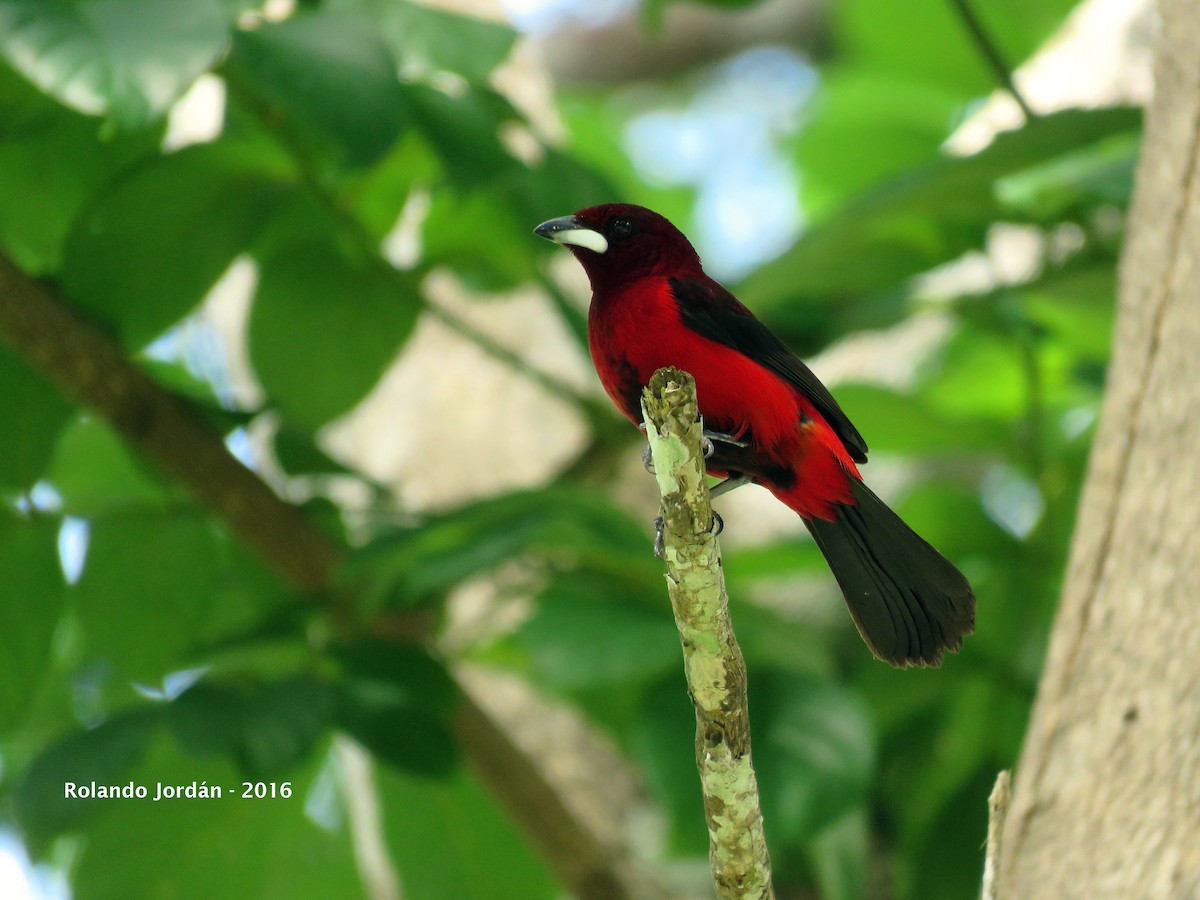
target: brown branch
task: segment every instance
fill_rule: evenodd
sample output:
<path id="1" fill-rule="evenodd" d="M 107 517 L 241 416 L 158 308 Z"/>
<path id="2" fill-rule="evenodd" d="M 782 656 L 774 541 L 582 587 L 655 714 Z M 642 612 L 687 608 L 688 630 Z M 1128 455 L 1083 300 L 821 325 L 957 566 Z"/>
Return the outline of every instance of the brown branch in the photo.
<path id="1" fill-rule="evenodd" d="M 308 523 L 298 509 L 282 499 L 231 454 L 221 439 L 174 395 L 160 387 L 144 371 L 129 361 L 122 349 L 103 332 L 83 319 L 48 287 L 28 277 L 7 257 L 0 253 L 0 338 L 70 398 L 105 419 L 130 445 L 174 479 L 295 589 L 306 594 L 325 590 L 342 550 Z"/>
<path id="2" fill-rule="evenodd" d="M 106 333 L 86 321 L 48 286 L 34 280 L 0 252 L 0 339 L 73 400 L 103 418 L 136 450 L 185 487 L 197 501 L 296 590 L 310 595 L 330 592 L 332 573 L 347 550 L 317 530 L 298 509 L 282 499 L 229 452 L 222 439 L 178 398 L 149 378 Z M 513 816 L 568 890 L 586 900 L 639 897 L 634 881 L 607 847 L 566 809 L 542 774 L 538 760 L 523 753 L 500 725 L 464 690 L 457 721 L 459 744 L 477 772 Z M 345 612 L 351 598 L 331 597 L 327 601 L 335 627 L 346 627 Z"/>

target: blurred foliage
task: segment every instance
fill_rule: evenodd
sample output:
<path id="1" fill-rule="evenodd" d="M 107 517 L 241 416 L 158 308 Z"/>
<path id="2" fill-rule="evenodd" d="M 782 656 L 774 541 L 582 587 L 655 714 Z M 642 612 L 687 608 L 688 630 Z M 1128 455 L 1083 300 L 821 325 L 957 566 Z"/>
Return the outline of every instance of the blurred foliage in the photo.
<path id="1" fill-rule="evenodd" d="M 422 278 L 442 267 L 484 292 L 540 281 L 551 251 L 527 233 L 541 219 L 617 197 L 686 218 L 688 192 L 644 185 L 620 152 L 622 113 L 593 97 L 568 98 L 572 143 L 530 162 L 511 153 L 500 134 L 528 123 L 488 80 L 515 41 L 509 28 L 393 0 L 305 2 L 285 21 L 262 20 L 249 0 L 0 0 L 0 247 L 29 273 L 52 280 L 74 304 L 121 341 L 146 370 L 232 436 L 258 416 L 269 417 L 282 470 L 312 486 L 331 476 L 363 480 L 383 510 L 341 575 L 356 591 L 355 623 L 339 637 L 174 486 L 133 458 L 105 425 L 74 409 L 3 347 L 0 358 L 0 797 L 8 820 L 35 853 L 70 859 L 75 897 L 336 897 L 360 893 L 331 738 L 347 733 L 375 756 L 385 839 L 411 898 L 557 897 L 550 873 L 471 773 L 458 764 L 449 722 L 458 695 L 442 658 L 418 644 L 380 638 L 389 616 L 420 606 L 435 617 L 458 584 L 516 565 L 534 602 L 518 630 L 466 656 L 516 668 L 541 689 L 571 700 L 617 740 L 668 817 L 670 858 L 703 858 L 706 846 L 678 648 L 646 528 L 573 469 L 556 484 L 427 516 L 392 515 L 377 488 L 321 451 L 316 432 L 364 396 L 425 315 Z M 829 8 L 832 51 L 805 121 L 789 144 L 810 225 L 791 249 L 746 278 L 738 293 L 802 353 L 859 332 L 941 315 L 949 332 L 904 388 L 845 384 L 836 392 L 878 456 L 902 462 L 910 477 L 898 511 L 969 574 L 979 598 L 978 632 L 941 671 L 892 671 L 862 648 L 813 545 L 797 538 L 728 553 L 727 569 L 750 676 L 756 760 L 781 896 L 959 898 L 978 892 L 987 794 L 996 771 L 1015 761 L 1057 595 L 1109 350 L 1119 224 L 1129 196 L 1140 125 L 1136 110 L 1068 110 L 1031 121 L 967 158 L 944 154 L 942 142 L 992 88 L 987 68 L 948 3 L 845 0 Z M 146 349 L 185 320 L 236 258 L 258 263 L 248 351 L 267 398 L 259 409 L 233 409 L 218 385 Z M 1034 265 L 979 294 L 931 298 L 922 274 L 988 248 L 1008 228 L 1036 247 Z M 1009 60 L 1027 58 L 1066 15 L 1065 0 L 979 0 L 978 12 Z M 180 150 L 164 144 L 169 110 L 205 72 L 225 85 L 224 127 L 216 138 Z M 63 782 L 206 784 L 227 791 L 214 801 L 63 800 Z M 380 250 L 403 209 L 416 196 L 429 198 L 418 260 L 400 270 Z M 755 601 L 783 590 L 819 597 L 835 617 Z M 241 799 L 243 782 L 290 783 L 291 799 Z M 605 436 L 623 425 L 591 414 L 598 449 L 633 454 Z M 577 336 L 579 313 L 559 302 Z M 338 515 L 321 522 L 348 539 Z"/>

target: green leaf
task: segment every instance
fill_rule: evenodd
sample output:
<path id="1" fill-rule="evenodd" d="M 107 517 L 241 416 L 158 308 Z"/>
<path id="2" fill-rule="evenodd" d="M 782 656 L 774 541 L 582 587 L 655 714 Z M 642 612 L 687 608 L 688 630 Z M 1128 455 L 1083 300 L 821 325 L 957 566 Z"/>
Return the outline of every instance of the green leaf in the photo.
<path id="1" fill-rule="evenodd" d="M 454 770 L 459 758 L 456 742 L 447 720 L 453 714 L 460 695 L 457 684 L 441 664 L 423 647 L 415 643 L 366 638 L 335 646 L 332 654 L 339 662 L 347 678 L 339 685 L 337 718 L 340 726 L 383 762 L 419 774 L 444 777 Z"/>
<path id="2" fill-rule="evenodd" d="M 496 66 L 507 56 L 517 37 L 511 28 L 499 22 L 489 21 L 400 0 L 337 0 L 329 5 L 334 9 L 347 8 L 371 17 L 378 25 L 382 37 L 392 49 L 406 76 L 424 76 L 443 71 L 457 74 L 474 83 L 482 83 Z"/>
<path id="3" fill-rule="evenodd" d="M 1112 345 L 1116 294 L 1115 267 L 1110 260 L 1100 260 L 1092 264 L 1059 271 L 1039 281 L 1017 289 L 1024 311 L 1044 330 L 1083 359 L 1092 359 L 1107 363 Z"/>
<path id="4" fill-rule="evenodd" d="M 814 218 L 823 218 L 849 197 L 886 177 L 895 177 L 936 155 L 941 144 L 969 112 L 969 105 L 996 88 L 995 77 L 950 2 L 896 4 L 886 0 L 846 0 L 830 12 L 838 53 L 830 64 L 822 66 L 822 78 L 807 121 L 795 141 L 805 209 Z M 1038 0 L 978 0 L 972 6 L 1007 60 L 1014 66 L 1026 57 L 1061 21 L 1073 3 L 1067 0 L 1043 3 Z"/>
<path id="5" fill-rule="evenodd" d="M 998 198 L 1007 206 L 1025 217 L 1048 222 L 1060 221 L 1074 216 L 1085 217 L 1088 208 L 1107 203 L 1127 207 L 1132 192 L 1135 167 L 1140 153 L 1141 135 L 1134 131 L 1109 138 L 998 181 L 996 186 Z"/>
<path id="6" fill-rule="evenodd" d="M 623 148 L 622 139 L 627 121 L 639 110 L 615 102 L 611 92 L 603 91 L 585 95 L 564 93 L 559 101 L 560 113 L 566 121 L 571 136 L 570 158 L 594 173 L 595 183 L 578 194 L 580 201 L 565 205 L 547 205 L 538 210 L 537 221 L 621 198 L 641 204 L 658 212 L 687 231 L 687 224 L 693 220 L 696 197 L 694 187 L 674 185 L 648 185 L 634 168 Z M 547 244 L 541 251 L 550 253 L 557 249 Z M 554 181 L 542 180 L 542 186 L 553 187 Z"/>
<path id="7" fill-rule="evenodd" d="M 281 677 L 265 680 L 248 674 L 244 668 L 237 681 L 206 679 L 191 687 L 166 707 L 166 719 L 179 745 L 192 755 L 203 759 L 220 756 L 236 759 L 243 775 L 252 778 L 283 778 L 310 753 L 332 726 L 339 701 L 339 691 L 309 672 L 292 669 Z"/>
<path id="8" fill-rule="evenodd" d="M 530 168 L 507 166 L 502 174 L 475 189 L 465 189 L 457 182 L 432 193 L 430 210 L 423 226 L 423 263 L 428 266 L 452 266 L 457 277 L 477 290 L 495 292 L 509 290 L 536 279 L 540 273 L 535 263 L 539 252 L 554 251 L 546 242 L 531 241 L 530 224 L 542 220 L 554 210 L 575 210 L 615 196 L 615 188 L 588 168 L 555 151 L 548 151 L 544 159 Z"/>
<path id="9" fill-rule="evenodd" d="M 381 245 L 396 226 L 399 215 L 416 190 L 420 190 L 437 179 L 441 165 L 432 146 L 416 131 L 409 131 L 399 139 L 388 154 L 356 180 L 350 202 L 355 220 Z"/>
<path id="10" fill-rule="evenodd" d="M 0 210 L 0 243 L 19 266 L 34 276 L 57 271 L 61 260 L 62 246 L 73 221 L 92 194 L 134 160 L 157 153 L 161 128 L 102 136 L 100 123 L 54 102 L 0 62 Z"/>
<path id="11" fill-rule="evenodd" d="M 520 219 L 519 212 L 498 193 L 496 183 L 465 194 L 453 186 L 432 193 L 430 209 L 422 227 L 423 263 L 430 266 L 448 266 L 468 286 L 478 291 L 499 292 L 512 289 L 535 279 L 538 271 L 535 265 L 534 248 L 528 240 L 529 230 Z"/>
<path id="12" fill-rule="evenodd" d="M 884 0 L 851 0 L 835 8 L 834 29 L 842 49 L 842 58 L 859 65 L 877 67 L 896 77 L 917 78 L 955 88 L 966 99 L 988 93 L 995 87 L 995 77 L 951 3 L 925 2 L 901 5 Z M 1060 23 L 1074 5 L 1073 0 L 977 0 L 971 5 L 988 33 L 998 45 L 1001 56 L 1013 67 L 1025 60 Z"/>
<path id="13" fill-rule="evenodd" d="M 495 91 L 481 88 L 470 88 L 461 94 L 451 95 L 428 85 L 414 82 L 401 85 L 405 98 L 418 126 L 431 146 L 440 157 L 455 185 L 464 188 L 486 185 L 492 180 L 520 166 L 500 143 L 499 130 L 503 123 L 521 120 L 508 101 Z"/>
<path id="14" fill-rule="evenodd" d="M 329 239 L 301 238 L 276 247 L 262 257 L 259 283 L 252 308 L 249 333 L 251 360 L 264 389 L 286 419 L 311 431 L 355 406 L 375 384 L 414 329 L 420 310 L 415 285 L 378 259 L 360 257 Z"/>
<path id="15" fill-rule="evenodd" d="M 0 0 L 0 50 L 13 66 L 62 103 L 91 115 L 105 115 L 120 128 L 135 128 L 164 115 L 177 98 L 216 60 L 226 46 L 233 15 L 221 0 Z"/>
<path id="16" fill-rule="evenodd" d="M 433 711 L 450 712 L 456 705 L 460 694 L 457 683 L 442 664 L 423 645 L 409 641 L 360 638 L 353 641 L 333 646 L 330 653 L 340 664 L 347 676 L 356 681 L 377 683 L 389 689 L 407 702 Z"/>
<path id="17" fill-rule="evenodd" d="M 872 452 L 926 457 L 959 456 L 965 453 L 990 451 L 1010 435 L 1008 419 L 990 419 L 973 408 L 958 410 L 960 415 L 950 416 L 930 405 L 922 395 L 903 392 L 879 386 L 849 384 L 837 388 L 838 401 L 862 432 L 867 435 Z"/>
<path id="18" fill-rule="evenodd" d="M 234 687 L 230 684 L 205 677 L 169 703 L 165 710 L 166 722 L 179 746 L 192 757 L 207 758 L 215 756 L 236 757 L 245 741 L 252 692 L 262 689 L 260 685 Z"/>
<path id="19" fill-rule="evenodd" d="M 130 801 L 66 796 L 66 785 L 126 785 L 157 725 L 156 712 L 144 709 L 114 716 L 94 728 L 69 735 L 51 744 L 27 767 L 13 793 L 14 811 L 22 829 L 36 846 L 58 834 L 79 828 L 98 813 Z"/>
<path id="20" fill-rule="evenodd" d="M 1013 420 L 1025 409 L 1028 388 L 1018 345 L 1006 336 L 1002 337 L 973 328 L 962 328 L 941 347 L 932 361 L 929 379 L 921 390 L 923 400 L 941 415 L 961 418 L 985 416 Z"/>
<path id="21" fill-rule="evenodd" d="M 458 762 L 458 752 L 453 733 L 444 717 L 398 696 L 395 692 L 375 689 L 369 684 L 350 682 L 340 691 L 337 715 L 338 726 L 354 738 L 382 762 L 417 774 L 443 777 L 454 771 Z"/>
<path id="22" fill-rule="evenodd" d="M 536 613 L 521 626 L 516 639 L 527 651 L 538 679 L 561 690 L 581 690 L 618 682 L 647 680 L 681 668 L 679 637 L 666 604 L 656 610 L 641 604 L 593 578 L 569 577 L 557 579 L 539 594 Z"/>
<path id="23" fill-rule="evenodd" d="M 530 849 L 506 813 L 465 769 L 446 779 L 425 779 L 392 768 L 380 768 L 375 774 L 383 810 L 383 826 L 389 852 L 403 876 L 406 895 L 415 898 L 484 898 L 488 900 L 551 900 L 562 895 L 540 858 Z"/>
<path id="24" fill-rule="evenodd" d="M 396 62 L 378 29 L 360 10 L 309 7 L 282 21 L 239 32 L 225 69 L 235 90 L 248 93 L 266 106 L 264 113 L 285 136 L 289 130 L 301 135 L 306 142 L 334 151 L 337 160 L 353 167 L 367 166 L 386 155 L 408 122 L 405 95 L 398 81 Z"/>
<path id="25" fill-rule="evenodd" d="M 896 176 L 935 157 L 948 134 L 951 113 L 962 101 L 962 95 L 940 82 L 901 77 L 887 70 L 857 66 L 836 67 L 819 86 L 810 118 L 794 140 L 804 210 L 811 219 L 819 221 L 836 211 L 837 205 L 887 178 Z"/>
<path id="26" fill-rule="evenodd" d="M 310 753 L 303 768 L 263 785 L 268 797 L 244 797 L 243 777 L 227 760 L 213 759 L 199 763 L 162 738 L 150 746 L 144 762 L 131 776 L 154 792 L 157 785 L 202 785 L 223 790 L 220 798 L 116 801 L 86 832 L 81 851 L 73 867 L 76 897 L 112 898 L 136 896 L 202 900 L 220 897 L 254 897 L 263 900 L 315 900 L 353 895 L 359 883 L 343 801 L 337 790 L 335 773 L 325 753 Z M 291 796 L 278 796 L 285 781 Z"/>
<path id="27" fill-rule="evenodd" d="M 204 297 L 238 254 L 248 250 L 289 189 L 245 169 L 217 143 L 191 147 L 143 165 L 101 195 L 76 225 L 67 241 L 62 279 L 68 295 L 117 331 L 127 346 L 142 347 L 192 310 Z"/>
<path id="28" fill-rule="evenodd" d="M 823 900 L 859 900 L 866 895 L 871 862 L 871 831 L 867 808 L 859 807 L 823 831 L 812 840 L 807 852 Z"/>
<path id="29" fill-rule="evenodd" d="M 154 470 L 149 469 L 104 422 L 79 416 L 63 430 L 46 476 L 61 498 L 63 510 L 67 515 L 90 517 L 122 512 L 163 510 L 172 496 L 179 498 Z"/>
<path id="30" fill-rule="evenodd" d="M 280 423 L 272 437 L 272 444 L 276 460 L 284 471 L 290 476 L 313 475 L 335 475 L 352 474 L 352 470 L 331 457 L 320 448 L 311 433 L 296 427 L 286 421 Z"/>
<path id="31" fill-rule="evenodd" d="M 856 696 L 839 685 L 789 673 L 775 672 L 751 675 L 749 690 L 755 766 L 762 792 L 763 819 L 771 823 L 771 839 L 782 845 L 805 843 L 865 801 L 875 767 L 875 740 L 871 722 Z"/>
<path id="32" fill-rule="evenodd" d="M 914 3 L 902 8 L 885 0 L 853 0 L 838 7 L 834 19 L 834 29 L 844 43 L 849 62 L 861 68 L 873 68 L 892 77 L 923 81 L 954 91 L 962 102 L 990 91 L 994 84 L 991 73 L 964 31 L 951 3 L 937 2 Z"/>
<path id="33" fill-rule="evenodd" d="M 597 494 L 576 489 L 554 489 L 520 492 L 479 502 L 447 514 L 430 518 L 419 526 L 386 533 L 357 552 L 344 567 L 345 579 L 360 586 L 367 607 L 395 604 L 413 604 L 427 601 L 451 586 L 508 559 L 533 554 L 642 583 L 645 578 L 657 579 L 659 568 L 645 552 L 646 538 L 628 515 Z"/>
<path id="34" fill-rule="evenodd" d="M 82 575 L 69 592 L 81 624 L 88 655 L 106 662 L 119 677 L 157 685 L 164 675 L 189 663 L 188 652 L 212 604 L 220 577 L 221 555 L 212 525 L 195 513 L 116 515 L 92 520 L 86 560 Z"/>
<path id="35" fill-rule="evenodd" d="M 64 610 L 65 588 L 57 550 L 58 518 L 35 518 L 26 520 L 0 515 L 0 734 L 12 735 L 31 709 L 36 695 L 47 680 L 51 663 L 53 637 Z"/>
<path id="36" fill-rule="evenodd" d="M 788 253 L 758 270 L 744 284 L 740 294 L 779 325 L 801 328 L 818 316 L 827 320 L 823 328 L 832 336 L 851 328 L 882 325 L 896 321 L 905 308 L 900 302 L 881 302 L 877 308 L 845 302 L 847 295 L 874 294 L 886 300 L 886 291 L 900 292 L 906 280 L 980 245 L 989 227 L 1006 212 L 996 195 L 997 180 L 1029 169 L 1114 136 L 1138 131 L 1140 115 L 1135 109 L 1117 108 L 1094 110 L 1068 110 L 1036 119 L 1018 130 L 1001 134 L 984 150 L 971 157 L 943 157 L 907 171 L 863 193 L 803 235 Z"/>
<path id="37" fill-rule="evenodd" d="M 0 418 L 0 494 L 27 492 L 44 473 L 61 430 L 70 417 L 72 408 L 44 378 L 30 369 L 23 360 L 10 353 L 7 348 L 0 348 L 0 380 L 5 392 L 4 408 Z"/>
<path id="38" fill-rule="evenodd" d="M 671 852 L 679 855 L 704 856 L 709 848 L 701 787 L 695 760 L 695 716 L 682 671 L 659 680 L 644 693 L 630 729 L 630 753 L 639 766 L 649 791 L 669 815 Z M 751 707 L 757 702 L 752 696 Z"/>
<path id="39" fill-rule="evenodd" d="M 313 675 L 300 673 L 266 685 L 249 696 L 245 705 L 241 739 L 237 754 L 243 770 L 255 778 L 280 778 L 310 755 L 320 738 L 328 732 L 333 721 L 336 704 L 336 695 L 331 687 Z"/>

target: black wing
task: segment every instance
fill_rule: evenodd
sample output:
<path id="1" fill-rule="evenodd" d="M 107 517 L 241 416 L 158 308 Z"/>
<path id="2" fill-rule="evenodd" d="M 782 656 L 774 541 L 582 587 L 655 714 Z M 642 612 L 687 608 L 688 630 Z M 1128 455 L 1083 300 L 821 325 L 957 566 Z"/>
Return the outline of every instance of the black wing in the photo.
<path id="1" fill-rule="evenodd" d="M 775 335 L 729 292 L 713 280 L 671 279 L 670 283 L 683 323 L 702 336 L 735 349 L 792 384 L 805 395 L 834 430 L 855 462 L 866 462 L 868 449 L 864 440 L 828 390 L 808 367 Z"/>

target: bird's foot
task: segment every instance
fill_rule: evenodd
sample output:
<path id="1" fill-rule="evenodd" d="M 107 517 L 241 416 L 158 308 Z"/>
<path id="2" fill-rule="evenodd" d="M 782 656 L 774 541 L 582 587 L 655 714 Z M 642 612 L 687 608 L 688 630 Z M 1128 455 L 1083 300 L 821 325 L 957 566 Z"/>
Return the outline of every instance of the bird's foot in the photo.
<path id="1" fill-rule="evenodd" d="M 741 486 L 752 482 L 751 476 L 740 473 L 730 473 L 729 477 L 710 488 L 710 497 L 715 498 Z"/>
<path id="2" fill-rule="evenodd" d="M 750 442 L 742 440 L 737 436 L 725 433 L 708 430 L 704 430 L 702 434 L 701 445 L 705 458 L 710 458 L 715 451 L 715 444 L 720 443 L 739 448 L 744 449 L 750 446 Z"/>
<path id="3" fill-rule="evenodd" d="M 645 469 L 648 473 L 653 474 L 655 473 L 655 468 L 652 459 L 651 449 L 649 445 L 647 445 L 643 448 L 642 457 L 642 462 Z"/>

